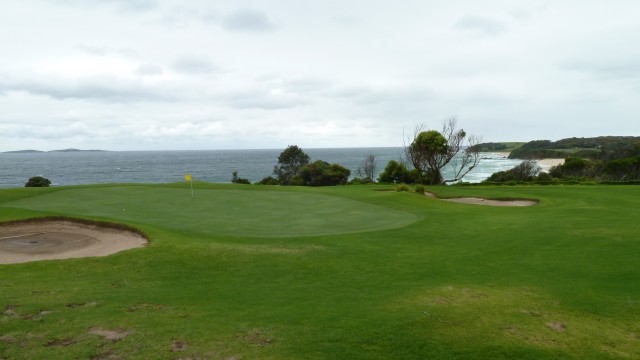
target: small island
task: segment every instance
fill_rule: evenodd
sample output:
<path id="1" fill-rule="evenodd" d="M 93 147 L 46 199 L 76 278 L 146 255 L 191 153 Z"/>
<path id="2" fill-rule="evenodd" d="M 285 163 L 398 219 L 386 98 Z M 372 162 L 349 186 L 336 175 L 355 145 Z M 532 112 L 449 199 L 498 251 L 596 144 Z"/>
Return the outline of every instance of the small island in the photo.
<path id="1" fill-rule="evenodd" d="M 30 150 L 26 150 L 8 151 L 2 153 L 42 153 L 45 151 L 36 150 L 32 150 L 28 149 Z"/>
<path id="2" fill-rule="evenodd" d="M 13 154 L 32 153 L 45 153 L 50 152 L 48 153 L 67 152 L 107 152 L 107 150 L 103 150 L 95 149 L 86 150 L 71 148 L 66 149 L 54 150 L 48 151 L 34 150 L 30 149 L 26 150 L 8 151 L 3 152 L 3 153 L 8 154 L 15 153 Z"/>

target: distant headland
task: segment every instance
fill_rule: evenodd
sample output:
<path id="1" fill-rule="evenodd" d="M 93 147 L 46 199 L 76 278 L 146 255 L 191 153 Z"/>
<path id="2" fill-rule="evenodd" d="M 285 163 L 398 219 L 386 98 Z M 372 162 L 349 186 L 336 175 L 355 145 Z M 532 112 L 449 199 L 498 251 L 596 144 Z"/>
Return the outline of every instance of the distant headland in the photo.
<path id="1" fill-rule="evenodd" d="M 108 150 L 97 150 L 99 149 L 91 150 L 83 150 L 79 149 L 69 148 L 70 149 L 65 149 L 46 151 L 36 150 L 30 149 L 24 150 L 10 151 L 6 151 L 2 153 L 45 153 L 50 152 L 48 153 L 54 152 L 52 153 L 59 152 L 105 152 Z"/>

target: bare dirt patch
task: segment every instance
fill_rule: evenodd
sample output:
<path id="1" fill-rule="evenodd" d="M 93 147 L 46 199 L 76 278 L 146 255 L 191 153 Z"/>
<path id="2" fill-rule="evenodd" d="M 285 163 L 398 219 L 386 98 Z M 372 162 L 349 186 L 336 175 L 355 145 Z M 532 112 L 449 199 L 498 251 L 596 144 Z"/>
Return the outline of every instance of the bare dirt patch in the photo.
<path id="1" fill-rule="evenodd" d="M 112 342 L 116 342 L 126 337 L 129 333 L 129 331 L 123 329 L 119 329 L 111 330 L 99 328 L 92 328 L 87 332 L 90 334 L 97 335 L 102 337 L 107 340 L 111 340 Z"/>
<path id="2" fill-rule="evenodd" d="M 437 198 L 434 193 L 425 192 L 426 196 L 448 202 L 457 203 L 478 205 L 495 206 L 519 207 L 526 206 L 531 206 L 536 204 L 537 202 L 532 200 L 520 199 L 507 199 L 501 200 L 491 199 L 487 199 L 475 197 L 446 198 Z"/>
<path id="3" fill-rule="evenodd" d="M 16 342 L 16 338 L 11 335 L 7 334 L 0 336 L 0 342 L 7 343 L 5 344 L 10 344 Z"/>
<path id="4" fill-rule="evenodd" d="M 178 352 L 186 350 L 186 349 L 188 346 L 185 342 L 177 341 L 173 340 L 171 348 L 173 352 Z"/>
<path id="5" fill-rule="evenodd" d="M 69 346 L 76 343 L 76 340 L 72 338 L 66 338 L 62 339 L 58 339 L 47 342 L 47 343 L 43 345 L 47 347 L 56 346 Z"/>
<path id="6" fill-rule="evenodd" d="M 252 329 L 245 334 L 244 339 L 247 342 L 251 344 L 260 346 L 261 347 L 266 346 L 272 344 L 274 340 L 268 333 L 268 332 L 262 329 Z"/>
<path id="7" fill-rule="evenodd" d="M 139 233 L 114 224 L 85 221 L 76 221 L 69 219 L 46 219 L 4 223 L 0 224 L 0 264 L 8 264 L 35 261 L 100 256 L 106 256 L 128 249 L 145 246 L 148 242 L 146 238 Z"/>
<path id="8" fill-rule="evenodd" d="M 557 331 L 561 331 L 559 332 L 565 331 L 566 327 L 565 325 L 560 323 L 554 322 L 549 322 L 545 325 Z"/>
<path id="9" fill-rule="evenodd" d="M 92 360 L 123 360 L 123 358 L 119 356 L 115 355 L 112 349 L 107 349 L 107 350 L 94 356 L 89 359 Z"/>

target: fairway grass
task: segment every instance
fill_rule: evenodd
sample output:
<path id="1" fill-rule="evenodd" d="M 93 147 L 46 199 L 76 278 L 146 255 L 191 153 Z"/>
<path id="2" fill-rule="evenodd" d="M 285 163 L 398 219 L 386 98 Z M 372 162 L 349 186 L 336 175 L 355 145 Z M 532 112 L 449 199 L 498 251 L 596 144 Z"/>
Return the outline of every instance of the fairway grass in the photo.
<path id="1" fill-rule="evenodd" d="M 117 222 L 136 227 L 149 237 L 150 245 L 105 257 L 0 265 L 0 359 L 294 359 L 586 359 L 640 359 L 640 209 L 640 186 L 479 187 L 429 187 L 440 197 L 517 198 L 539 200 L 533 207 L 505 208 L 450 203 L 409 192 L 395 193 L 385 186 L 351 186 L 318 188 L 196 184 L 194 201 L 186 184 L 95 186 L 0 190 L 0 221 L 57 214 Z"/>

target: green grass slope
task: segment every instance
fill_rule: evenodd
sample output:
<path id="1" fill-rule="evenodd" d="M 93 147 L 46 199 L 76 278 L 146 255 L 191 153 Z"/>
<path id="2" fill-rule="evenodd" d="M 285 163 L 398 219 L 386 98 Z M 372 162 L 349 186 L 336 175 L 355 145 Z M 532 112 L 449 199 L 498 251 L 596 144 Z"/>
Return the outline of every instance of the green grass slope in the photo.
<path id="1" fill-rule="evenodd" d="M 0 190 L 0 221 L 46 215 L 64 215 L 115 221 L 138 227 L 150 237 L 151 245 L 105 257 L 0 265 L 0 359 L 103 359 L 118 357 L 129 359 L 331 359 L 512 358 L 527 359 L 640 358 L 640 222 L 640 186 L 485 187 L 439 187 L 431 189 L 441 196 L 483 196 L 489 198 L 532 198 L 541 201 L 533 207 L 504 208 L 448 203 L 412 193 L 391 193 L 387 187 L 356 186 L 324 188 L 293 188 L 197 184 L 194 201 L 184 183 L 148 186 L 95 186 Z M 126 332 L 126 336 L 116 341 L 94 334 L 96 329 Z"/>

